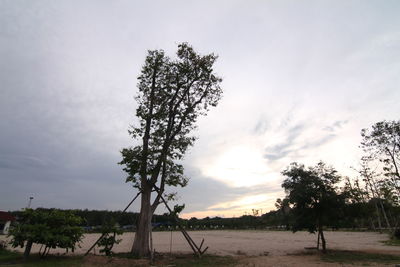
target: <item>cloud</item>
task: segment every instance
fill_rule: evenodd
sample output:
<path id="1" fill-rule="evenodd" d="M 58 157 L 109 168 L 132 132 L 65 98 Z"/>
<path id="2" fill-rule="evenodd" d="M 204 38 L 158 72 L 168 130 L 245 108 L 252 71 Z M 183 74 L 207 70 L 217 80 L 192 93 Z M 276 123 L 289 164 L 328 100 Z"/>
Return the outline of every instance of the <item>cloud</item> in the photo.
<path id="1" fill-rule="evenodd" d="M 175 52 L 177 42 L 187 41 L 202 53 L 216 52 L 220 56 L 214 69 L 223 76 L 224 97 L 218 107 L 211 110 L 208 116 L 199 120 L 198 141 L 185 162 L 191 180 L 187 188 L 182 189 L 181 201 L 187 204 L 187 212 L 210 212 L 209 207 L 215 206 L 214 215 L 223 203 L 235 206 L 250 195 L 279 194 L 281 180 L 280 171 L 292 161 L 314 164 L 317 160 L 329 158 L 331 164 L 345 166 L 355 158 L 360 130 L 381 119 L 394 119 L 400 113 L 399 96 L 399 3 L 384 5 L 371 1 L 361 5 L 355 1 L 345 7 L 333 1 L 326 5 L 276 3 L 257 1 L 251 3 L 211 2 L 182 5 L 175 1 L 157 3 L 163 7 L 155 10 L 152 4 L 137 2 L 81 3 L 61 1 L 32 1 L 29 5 L 16 1 L 0 1 L 0 79 L 2 88 L 0 94 L 0 175 L 2 184 L 0 192 L 2 209 L 16 209 L 24 206 L 28 195 L 35 194 L 34 205 L 76 208 L 121 209 L 136 192 L 124 180 L 125 175 L 117 164 L 120 159 L 119 150 L 132 144 L 126 130 L 134 120 L 136 79 L 148 49 L 163 48 L 169 55 Z M 206 11 L 209 16 L 206 22 L 200 19 Z M 189 169 L 198 168 L 198 173 Z"/>
<path id="2" fill-rule="evenodd" d="M 198 175 L 192 178 L 187 187 L 179 190 L 181 198 L 178 202 L 182 201 L 187 204 L 182 215 L 184 218 L 212 216 L 222 216 L 227 217 L 235 215 L 242 215 L 245 211 L 250 212 L 252 208 L 266 210 L 273 209 L 273 204 L 277 197 L 282 197 L 283 193 L 279 183 L 272 185 L 267 182 L 262 185 L 247 187 L 233 187 L 212 178 L 201 176 L 199 172 Z"/>
<path id="3" fill-rule="evenodd" d="M 1 155 L 0 153 L 0 168 L 6 168 L 18 170 L 25 170 L 31 168 L 46 168 L 53 164 L 51 160 L 37 157 L 21 155 Z"/>
<path id="4" fill-rule="evenodd" d="M 324 127 L 323 130 L 330 132 L 334 132 L 343 128 L 348 122 L 348 120 L 337 120 L 339 121 L 335 121 L 332 125 Z"/>
<path id="5" fill-rule="evenodd" d="M 317 148 L 323 145 L 328 143 L 336 137 L 336 135 L 334 134 L 329 134 L 325 136 L 319 136 L 310 141 L 301 147 L 301 150 L 305 150 L 310 149 Z"/>
<path id="6" fill-rule="evenodd" d="M 257 135 L 261 135 L 265 133 L 268 129 L 268 122 L 264 119 L 259 119 L 252 132 Z"/>
<path id="7" fill-rule="evenodd" d="M 306 124 L 298 124 L 294 126 L 289 128 L 290 129 L 285 129 L 285 126 L 281 125 L 280 128 L 280 132 L 283 132 L 286 136 L 282 141 L 281 139 L 280 143 L 272 146 L 270 146 L 265 149 L 266 152 L 263 157 L 271 161 L 274 161 L 282 159 L 286 157 L 292 152 L 296 149 L 292 146 L 296 143 L 297 138 L 301 135 L 303 131 L 306 127 Z"/>

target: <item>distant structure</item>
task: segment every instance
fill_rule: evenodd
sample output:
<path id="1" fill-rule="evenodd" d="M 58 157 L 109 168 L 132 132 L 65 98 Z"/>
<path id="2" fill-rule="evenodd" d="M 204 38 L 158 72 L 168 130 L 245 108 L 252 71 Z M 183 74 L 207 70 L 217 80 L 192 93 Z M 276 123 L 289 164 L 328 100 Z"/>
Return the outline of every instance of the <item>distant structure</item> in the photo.
<path id="1" fill-rule="evenodd" d="M 31 197 L 30 195 L 29 200 L 27 207 L 29 209 L 31 205 L 32 201 L 34 197 L 32 195 Z"/>
<path id="2" fill-rule="evenodd" d="M 0 234 L 8 234 L 9 228 L 12 221 L 15 221 L 15 217 L 10 214 L 10 213 L 2 211 L 0 211 Z"/>

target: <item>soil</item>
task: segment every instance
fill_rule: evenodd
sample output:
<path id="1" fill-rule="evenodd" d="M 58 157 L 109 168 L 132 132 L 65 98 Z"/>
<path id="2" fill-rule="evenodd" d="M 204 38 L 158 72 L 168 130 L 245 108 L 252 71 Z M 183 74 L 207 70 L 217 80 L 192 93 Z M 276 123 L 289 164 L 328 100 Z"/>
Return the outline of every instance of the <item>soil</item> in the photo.
<path id="1" fill-rule="evenodd" d="M 311 248 L 316 246 L 316 235 L 305 232 L 294 233 L 285 231 L 245 231 L 216 230 L 212 231 L 189 231 L 189 234 L 198 245 L 204 237 L 204 247 L 209 246 L 207 253 L 224 256 L 228 255 L 238 257 L 238 266 L 347 266 L 340 264 L 321 262 L 317 253 Z M 381 241 L 388 240 L 388 235 L 371 232 L 356 232 L 326 231 L 327 249 L 349 250 L 400 255 L 400 247 L 384 245 Z M 164 255 L 181 253 L 190 254 L 191 250 L 180 232 L 153 232 L 153 241 L 155 251 Z M 149 262 L 145 260 L 101 257 L 93 255 L 84 259 L 85 266 L 149 266 Z M 125 233 L 119 237 L 123 240 L 114 247 L 113 251 L 117 253 L 128 252 L 132 245 L 134 233 Z M 96 234 L 86 234 L 80 246 L 73 254 L 77 255 L 84 254 L 100 235 Z M 55 249 L 49 252 L 53 254 L 64 254 L 64 250 Z M 34 245 L 32 249 L 33 253 L 37 252 L 41 246 Z M 98 255 L 98 247 L 92 252 Z M 0 240 L 5 240 L 5 236 L 0 236 Z M 380 266 L 369 263 L 369 266 Z M 17 251 L 24 251 L 18 247 Z"/>

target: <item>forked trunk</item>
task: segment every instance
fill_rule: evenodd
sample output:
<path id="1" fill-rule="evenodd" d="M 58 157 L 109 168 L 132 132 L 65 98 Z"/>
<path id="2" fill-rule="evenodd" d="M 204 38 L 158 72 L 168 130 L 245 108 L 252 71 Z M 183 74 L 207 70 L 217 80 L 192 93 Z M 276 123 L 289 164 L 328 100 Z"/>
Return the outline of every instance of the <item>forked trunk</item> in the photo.
<path id="1" fill-rule="evenodd" d="M 142 192 L 141 197 L 141 207 L 140 212 L 137 223 L 137 227 L 131 252 L 135 255 L 139 257 L 146 257 L 150 255 L 150 248 L 149 239 L 151 223 L 152 215 L 151 202 L 151 190 L 147 190 Z"/>

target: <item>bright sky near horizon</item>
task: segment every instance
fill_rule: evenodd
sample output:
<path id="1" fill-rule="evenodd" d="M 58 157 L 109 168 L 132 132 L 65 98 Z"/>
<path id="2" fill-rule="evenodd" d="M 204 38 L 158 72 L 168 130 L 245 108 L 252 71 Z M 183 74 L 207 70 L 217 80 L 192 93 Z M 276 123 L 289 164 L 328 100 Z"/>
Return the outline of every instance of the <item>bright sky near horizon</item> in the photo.
<path id="1" fill-rule="evenodd" d="M 185 158 L 184 167 L 190 180 L 188 186 L 177 190 L 180 196 L 178 203 L 185 203 L 184 217 L 239 216 L 258 208 L 264 212 L 273 209 L 276 198 L 283 196 L 281 171 L 294 160 L 310 166 L 321 160 L 334 166 L 344 175 L 354 176 L 350 166 L 357 166 L 360 155 L 360 130 L 380 120 L 398 120 L 400 112 L 400 1 L 333 1 L 237 1 L 233 0 L 215 1 L 92 1 L 62 0 L 14 1 L 0 0 L 0 210 L 16 210 L 26 206 L 29 197 L 34 196 L 32 207 L 79 208 L 121 210 L 137 192 L 125 182 L 125 175 L 118 163 L 121 158 L 119 151 L 133 143 L 127 132 L 129 125 L 134 123 L 136 80 L 148 49 L 164 49 L 172 58 L 179 42 L 188 42 L 201 54 L 214 53 L 219 55 L 215 70 L 223 79 L 224 96 L 219 105 L 199 121 L 195 134 L 198 139 Z M 131 210 L 138 211 L 138 203 Z"/>

